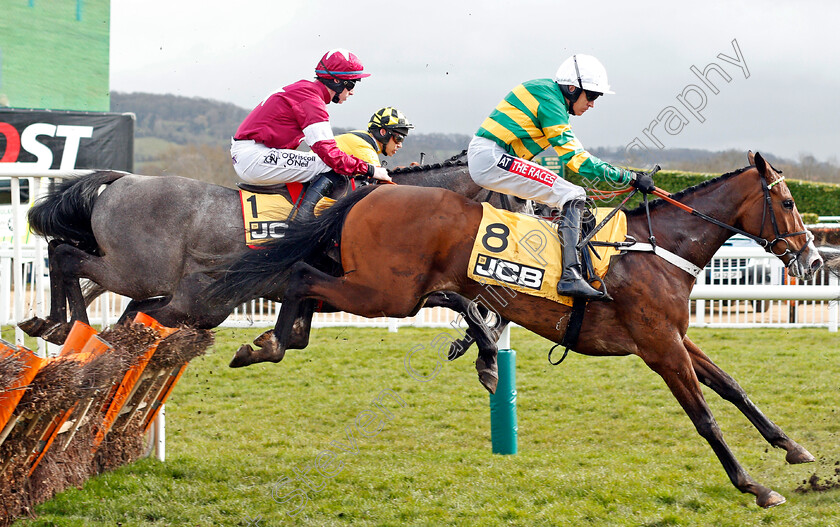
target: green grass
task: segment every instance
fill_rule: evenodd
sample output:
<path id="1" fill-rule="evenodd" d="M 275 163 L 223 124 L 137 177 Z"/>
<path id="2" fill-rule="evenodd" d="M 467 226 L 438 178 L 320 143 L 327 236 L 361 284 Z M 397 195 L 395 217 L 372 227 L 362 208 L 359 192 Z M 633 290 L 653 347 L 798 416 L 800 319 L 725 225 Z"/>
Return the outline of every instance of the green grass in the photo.
<path id="1" fill-rule="evenodd" d="M 38 519 L 18 521 L 18 526 L 367 525 L 434 525 L 815 526 L 840 525 L 840 490 L 802 494 L 793 490 L 810 476 L 833 477 L 840 451 L 837 409 L 840 354 L 837 335 L 823 330 L 694 330 L 691 337 L 740 382 L 762 410 L 818 458 L 817 464 L 785 465 L 783 452 L 769 447 L 743 416 L 709 390 L 705 392 L 729 445 L 753 478 L 788 497 L 788 503 L 768 511 L 757 508 L 751 495 L 741 495 L 730 483 L 718 461 L 658 377 L 637 358 L 592 358 L 571 354 L 560 367 L 546 363 L 548 342 L 523 330 L 514 330 L 512 342 L 517 351 L 518 424 L 519 454 L 512 456 L 491 455 L 488 396 L 476 379 L 470 355 L 442 366 L 438 374 L 424 383 L 405 373 L 404 356 L 419 345 L 412 363 L 419 377 L 434 372 L 434 329 L 366 330 L 337 328 L 316 330 L 309 350 L 289 352 L 282 363 L 231 370 L 226 365 L 237 345 L 255 337 L 255 330 L 231 329 L 217 331 L 217 343 L 211 354 L 192 363 L 167 404 L 167 462 L 147 459 L 91 480 L 81 489 L 70 489 L 36 508 Z M 316 463 L 328 447 L 338 455 L 320 460 L 323 472 L 339 472 L 331 478 L 309 471 L 314 491 L 295 481 L 283 487 L 282 481 Z M 373 417 L 371 401 L 388 388 L 406 402 L 405 406 L 383 402 L 393 417 L 388 421 Z M 334 444 L 347 442 L 346 429 L 368 418 L 369 438 L 355 432 L 358 454 L 341 453 Z M 286 513 L 302 506 L 294 518 Z"/>

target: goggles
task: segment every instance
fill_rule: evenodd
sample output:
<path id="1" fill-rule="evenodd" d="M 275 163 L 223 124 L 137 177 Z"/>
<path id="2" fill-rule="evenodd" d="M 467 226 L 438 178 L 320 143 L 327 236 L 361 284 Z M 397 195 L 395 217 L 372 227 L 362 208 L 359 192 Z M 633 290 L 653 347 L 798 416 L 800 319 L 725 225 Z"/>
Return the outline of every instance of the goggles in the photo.
<path id="1" fill-rule="evenodd" d="M 599 97 L 603 94 L 602 93 L 594 91 L 588 90 L 584 90 L 584 91 L 589 102 L 593 102 Z"/>

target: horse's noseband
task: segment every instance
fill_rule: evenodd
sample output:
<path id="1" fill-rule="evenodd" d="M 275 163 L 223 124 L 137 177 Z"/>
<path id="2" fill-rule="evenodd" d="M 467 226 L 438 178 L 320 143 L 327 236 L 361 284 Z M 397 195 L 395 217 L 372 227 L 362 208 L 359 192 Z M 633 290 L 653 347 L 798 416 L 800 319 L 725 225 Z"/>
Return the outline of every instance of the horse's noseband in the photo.
<path id="1" fill-rule="evenodd" d="M 766 215 L 769 208 L 774 239 L 770 241 L 760 236 L 748 235 L 768 252 L 781 259 L 787 255 L 794 255 L 787 265 L 798 262 L 800 256 L 814 238 L 813 234 L 807 230 L 800 231 L 782 234 L 779 230 L 770 192 L 771 187 L 783 181 L 784 177 L 780 178 L 768 185 L 764 177 L 760 177 L 764 199 L 764 204 L 763 208 L 760 234 L 763 233 Z M 795 253 L 791 251 L 789 241 L 785 238 L 801 235 L 806 235 L 806 243 Z M 777 253 L 774 249 L 775 245 L 784 243 L 784 249 L 781 253 Z"/>

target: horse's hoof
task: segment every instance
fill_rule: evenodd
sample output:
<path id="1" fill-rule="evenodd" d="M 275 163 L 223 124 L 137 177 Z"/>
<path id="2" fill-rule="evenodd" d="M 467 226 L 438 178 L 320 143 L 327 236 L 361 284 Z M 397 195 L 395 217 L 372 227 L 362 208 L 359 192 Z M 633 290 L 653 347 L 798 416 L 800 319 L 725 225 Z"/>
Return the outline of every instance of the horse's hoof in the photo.
<path id="1" fill-rule="evenodd" d="M 262 348 L 271 343 L 271 339 L 273 334 L 273 330 L 268 330 L 259 335 L 253 342 L 257 347 Z"/>
<path id="2" fill-rule="evenodd" d="M 815 460 L 814 456 L 800 445 L 795 445 L 797 447 L 787 452 L 786 457 L 786 462 L 790 464 L 799 464 L 803 463 L 814 462 Z"/>
<path id="3" fill-rule="evenodd" d="M 32 337 L 39 337 L 44 330 L 45 326 L 48 322 L 44 319 L 37 317 L 33 317 L 18 324 L 18 327 L 22 330 L 28 335 Z"/>
<path id="4" fill-rule="evenodd" d="M 249 344 L 244 344 L 239 348 L 234 357 L 229 364 L 229 368 L 237 368 L 247 366 L 253 363 L 252 357 L 254 352 L 253 348 Z"/>
<path id="5" fill-rule="evenodd" d="M 70 331 L 70 324 L 55 323 L 53 326 L 45 328 L 41 334 L 41 338 L 50 343 L 58 345 L 62 345 L 65 341 Z"/>
<path id="6" fill-rule="evenodd" d="M 260 346 L 257 352 L 259 354 L 253 358 L 252 362 L 270 362 L 277 363 L 282 361 L 285 355 L 286 348 L 280 346 L 276 337 L 272 331 L 268 331 L 259 337 L 255 342 Z"/>
<path id="7" fill-rule="evenodd" d="M 476 359 L 476 369 L 478 373 L 479 380 L 483 386 L 487 389 L 490 394 L 495 394 L 498 382 L 498 374 L 497 363 L 494 362 L 492 366 L 488 366 L 480 357 Z"/>
<path id="8" fill-rule="evenodd" d="M 780 494 L 774 491 L 768 489 L 768 492 L 756 497 L 756 503 L 761 507 L 766 509 L 772 507 L 785 503 L 786 500 L 787 499 Z"/>

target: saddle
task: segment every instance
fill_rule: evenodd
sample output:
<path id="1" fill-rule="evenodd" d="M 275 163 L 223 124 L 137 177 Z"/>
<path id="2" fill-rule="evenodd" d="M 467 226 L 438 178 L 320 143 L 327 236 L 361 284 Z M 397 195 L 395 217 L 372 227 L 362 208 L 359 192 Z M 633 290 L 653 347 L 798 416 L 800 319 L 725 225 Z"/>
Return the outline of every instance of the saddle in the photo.
<path id="1" fill-rule="evenodd" d="M 297 182 L 266 185 L 258 185 L 242 182 L 238 182 L 244 222 L 245 240 L 247 245 L 252 248 L 257 248 L 260 244 L 269 240 L 283 237 L 283 231 L 287 227 L 287 223 L 301 203 L 306 191 L 310 186 L 310 182 L 302 183 Z M 320 214 L 334 203 L 335 199 L 324 197 L 318 201 L 314 211 L 316 216 Z M 345 176 L 327 172 L 326 176 L 334 181 Z M 350 179 L 351 188 L 355 189 L 357 184 L 356 179 Z"/>
<path id="2" fill-rule="evenodd" d="M 291 192 L 288 188 L 289 185 L 299 185 L 303 186 L 305 184 L 295 183 L 288 184 L 284 183 L 280 183 L 268 185 L 258 185 L 241 182 L 237 182 L 237 188 L 258 194 L 281 194 L 285 191 Z"/>

